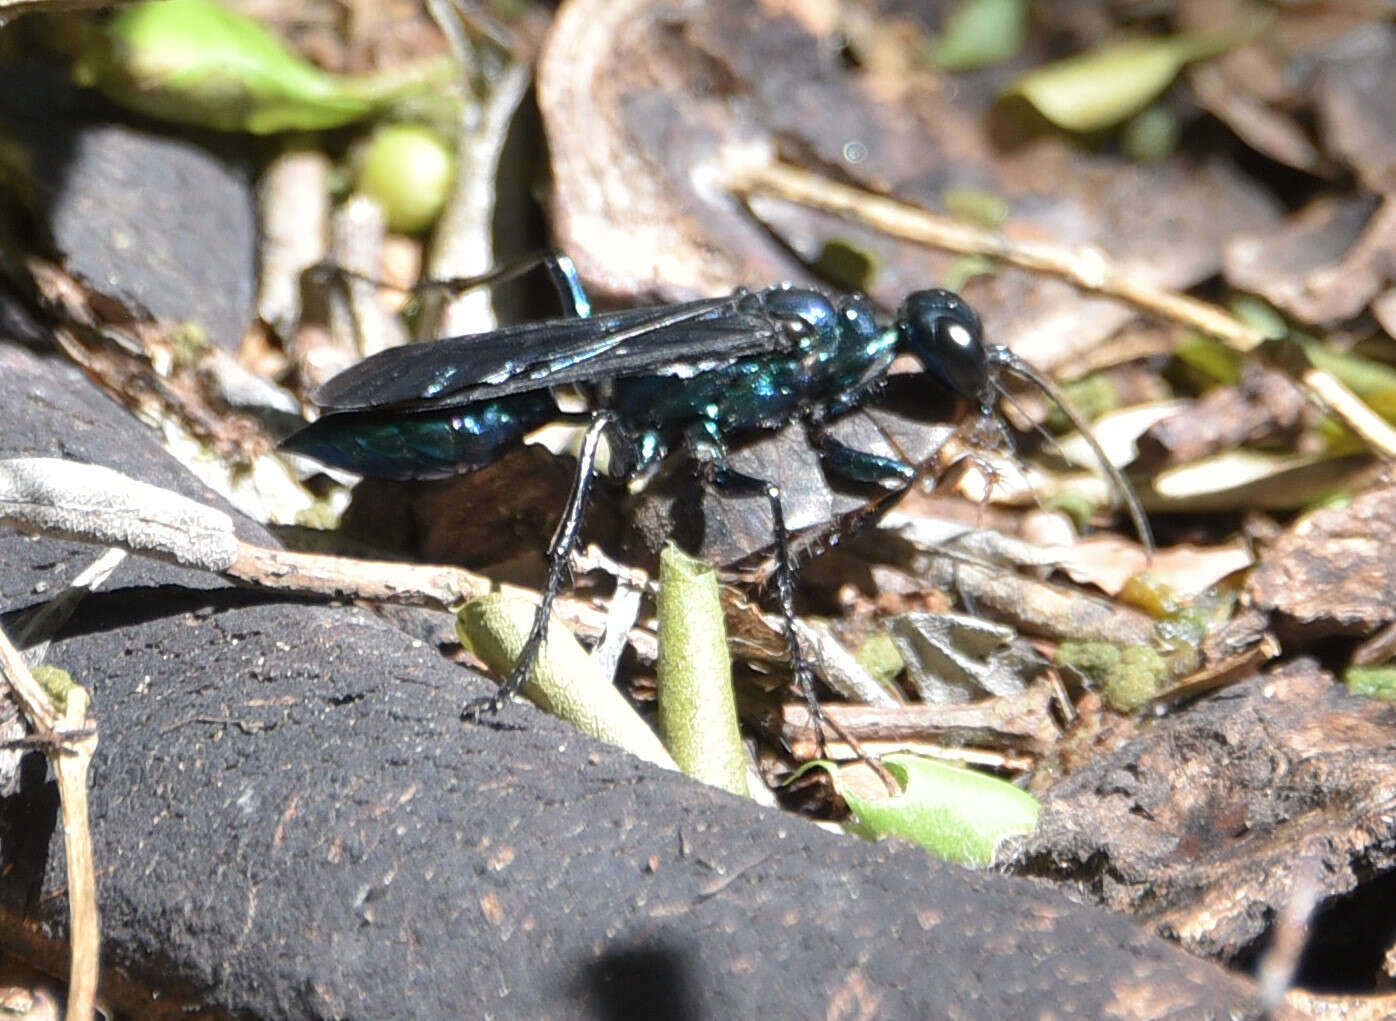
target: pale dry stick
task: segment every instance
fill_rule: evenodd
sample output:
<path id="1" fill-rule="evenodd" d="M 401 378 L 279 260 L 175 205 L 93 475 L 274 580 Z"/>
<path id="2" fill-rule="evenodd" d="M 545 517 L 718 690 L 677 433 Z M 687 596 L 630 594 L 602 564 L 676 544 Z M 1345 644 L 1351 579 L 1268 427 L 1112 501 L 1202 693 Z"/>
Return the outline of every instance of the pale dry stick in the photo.
<path id="1" fill-rule="evenodd" d="M 117 548 L 217 574 L 239 583 L 291 592 L 450 609 L 469 599 L 499 589 L 537 600 L 537 594 L 526 589 L 496 585 L 491 579 L 458 567 L 410 564 L 301 553 L 255 545 L 238 539 L 230 515 L 165 489 L 135 480 L 109 468 L 50 458 L 18 458 L 0 462 L 0 523 L 24 530 Z M 580 600 L 559 600 L 557 615 L 573 630 L 590 638 L 604 633 L 606 613 Z M 638 654 L 652 661 L 656 653 L 654 636 L 635 628 L 629 634 Z"/>
<path id="2" fill-rule="evenodd" d="M 1269 339 L 1264 330 L 1248 325 L 1219 307 L 1152 283 L 1115 265 L 1104 251 L 1093 246 L 1066 246 L 1045 242 L 1021 240 L 824 178 L 784 163 L 774 162 L 734 170 L 728 183 L 732 190 L 745 197 L 760 193 L 849 218 L 893 236 L 955 252 L 985 256 L 1029 270 L 1065 278 L 1085 290 L 1117 298 L 1217 338 L 1238 352 L 1250 352 Z M 1396 431 L 1338 381 L 1323 370 L 1310 369 L 1301 374 L 1301 382 L 1385 460 L 1396 458 Z"/>
<path id="3" fill-rule="evenodd" d="M 1256 973 L 1256 981 L 1267 1012 L 1276 1012 L 1285 1001 L 1285 995 L 1294 984 L 1302 953 L 1312 933 L 1313 921 L 1323 890 L 1324 854 L 1320 840 L 1311 839 L 1291 865 L 1287 895 L 1274 922 L 1270 944 L 1260 957 Z"/>
<path id="4" fill-rule="evenodd" d="M 1312 367 L 1303 371 L 1301 379 L 1308 391 L 1339 418 L 1385 461 L 1396 460 L 1396 430 L 1339 380 L 1328 371 Z"/>
<path id="5" fill-rule="evenodd" d="M 539 592 L 526 587 L 499 583 L 463 568 L 441 565 L 425 565 L 303 553 L 239 542 L 235 559 L 219 572 L 232 580 L 262 588 L 454 611 L 461 603 L 495 591 L 538 602 Z M 599 639 L 606 633 L 609 614 L 584 599 L 560 597 L 554 604 L 554 614 L 572 632 L 588 639 Z M 651 663 L 657 658 L 657 640 L 652 632 L 633 626 L 627 633 L 628 642 L 642 660 Z"/>
<path id="6" fill-rule="evenodd" d="M 1119 298 L 1167 318 L 1190 325 L 1221 340 L 1240 352 L 1252 351 L 1267 339 L 1265 332 L 1248 325 L 1215 306 L 1147 281 L 1116 266 L 1102 250 L 1092 246 L 1066 246 L 1045 242 L 1021 240 L 824 178 L 784 163 L 776 162 L 742 170 L 728 183 L 740 195 L 764 194 L 853 219 L 892 236 L 960 253 L 981 255 L 1027 269 L 1068 279 L 1083 289 Z"/>
<path id="7" fill-rule="evenodd" d="M 454 184 L 437 223 L 427 261 L 427 278 L 437 280 L 479 276 L 498 264 L 492 233 L 499 193 L 497 185 L 509 128 L 533 81 L 532 66 L 528 60 L 514 60 L 497 73 L 489 73 L 490 62 L 479 28 L 489 28 L 472 20 L 468 31 L 457 5 L 441 0 L 428 0 L 427 9 L 446 37 L 450 50 L 462 69 L 461 78 L 471 94 L 460 110 Z M 483 332 L 498 326 L 489 294 L 483 291 L 451 293 L 437 290 L 423 293 L 418 335 L 422 338 Z"/>
<path id="8" fill-rule="evenodd" d="M 100 923 L 96 899 L 96 880 L 88 811 L 87 778 L 98 736 L 87 720 L 88 697 L 85 690 L 75 685 L 69 690 L 63 712 L 57 710 L 3 630 L 0 630 L 0 674 L 15 693 L 19 706 L 36 734 L 45 741 L 45 750 L 57 779 L 62 813 L 70 918 L 70 962 L 66 1017 L 70 1021 L 84 1021 L 94 1016 L 99 971 Z"/>

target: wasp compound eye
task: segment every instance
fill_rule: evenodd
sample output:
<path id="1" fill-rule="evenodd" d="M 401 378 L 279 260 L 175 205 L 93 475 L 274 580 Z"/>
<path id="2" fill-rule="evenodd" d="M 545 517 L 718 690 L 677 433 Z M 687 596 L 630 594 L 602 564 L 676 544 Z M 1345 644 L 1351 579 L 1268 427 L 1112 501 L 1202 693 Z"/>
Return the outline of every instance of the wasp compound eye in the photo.
<path id="1" fill-rule="evenodd" d="M 942 289 L 913 292 L 902 305 L 898 319 L 898 327 L 907 347 L 922 363 L 925 368 L 955 392 L 967 398 L 978 400 L 988 386 L 987 359 L 979 317 L 959 295 Z"/>

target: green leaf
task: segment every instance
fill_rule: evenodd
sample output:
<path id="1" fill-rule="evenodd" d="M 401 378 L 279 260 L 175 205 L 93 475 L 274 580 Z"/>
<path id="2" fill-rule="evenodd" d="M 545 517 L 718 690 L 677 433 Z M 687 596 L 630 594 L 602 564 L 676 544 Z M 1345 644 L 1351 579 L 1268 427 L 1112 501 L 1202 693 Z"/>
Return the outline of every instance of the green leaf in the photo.
<path id="1" fill-rule="evenodd" d="M 1240 380 L 1244 357 L 1241 353 L 1217 340 L 1195 332 L 1189 332 L 1176 348 L 1174 354 L 1179 361 L 1200 373 L 1210 381 L 1233 386 Z"/>
<path id="2" fill-rule="evenodd" d="M 1195 33 L 1170 37 L 1131 40 L 1056 62 L 1028 72 L 1011 85 L 1005 94 L 1022 96 L 1053 124 L 1071 131 L 1084 132 L 1096 131 L 1116 125 L 1142 111 L 1169 86 L 1185 64 L 1218 54 L 1240 41 L 1237 33 Z"/>
<path id="3" fill-rule="evenodd" d="M 970 70 L 994 65 L 1012 58 L 1020 49 L 1025 37 L 1028 20 L 1028 5 L 1026 0 L 965 0 L 948 15 L 944 33 L 933 54 L 933 62 L 942 69 L 956 71 Z"/>
<path id="4" fill-rule="evenodd" d="M 1344 683 L 1352 693 L 1387 701 L 1396 701 L 1396 669 L 1391 666 L 1359 667 L 1349 667 L 1344 676 Z"/>
<path id="5" fill-rule="evenodd" d="M 885 632 L 877 632 L 868 638 L 855 653 L 854 659 L 883 687 L 890 687 L 904 668 L 904 663 L 893 639 Z"/>
<path id="6" fill-rule="evenodd" d="M 690 557 L 671 544 L 661 553 L 658 604 L 659 631 L 658 710 L 661 733 L 679 768 L 689 776 L 738 795 L 748 795 L 746 762 L 737 719 L 725 625 L 715 572 L 710 563 Z"/>
<path id="7" fill-rule="evenodd" d="M 1032 833 L 1041 808 L 1033 795 L 986 774 L 901 752 L 881 760 L 903 789 L 898 797 L 867 799 L 846 788 L 836 763 L 822 761 L 810 764 L 827 769 L 837 789 L 857 818 L 848 828 L 871 839 L 894 835 L 913 841 L 942 859 L 971 867 L 986 867 L 993 864 L 1000 847 L 1008 840 Z"/>
<path id="8" fill-rule="evenodd" d="M 1130 159 L 1139 163 L 1151 163 L 1163 160 L 1175 151 L 1181 134 L 1181 126 L 1177 115 L 1165 105 L 1154 105 L 1146 108 L 1128 121 L 1121 136 L 1121 148 Z"/>
<path id="9" fill-rule="evenodd" d="M 121 8 L 100 32 L 92 33 L 72 71 L 79 84 L 96 87 L 115 102 L 152 117 L 217 130 L 259 133 L 334 128 L 377 112 L 402 97 L 437 86 L 455 74 L 451 61 L 433 60 L 394 72 L 362 76 L 332 75 L 303 60 L 262 27 L 208 0 L 164 0 Z"/>
<path id="10" fill-rule="evenodd" d="M 1317 341 L 1310 340 L 1301 342 L 1306 355 L 1315 367 L 1328 372 L 1359 396 L 1386 391 L 1396 388 L 1396 369 L 1384 364 L 1362 356 L 1335 350 Z"/>
<path id="11" fill-rule="evenodd" d="M 876 256 L 853 241 L 835 237 L 827 240 L 810 266 L 816 275 L 846 291 L 866 292 L 878 270 L 878 262 Z"/>
<path id="12" fill-rule="evenodd" d="M 521 692 L 541 708 L 569 722 L 587 734 L 624 748 L 640 758 L 668 768 L 677 768 L 657 737 L 618 691 L 597 668 L 591 658 L 566 628 L 553 618 L 549 624 L 546 638 Z M 462 643 L 498 674 L 506 677 L 520 656 L 537 609 L 530 601 L 496 592 L 467 602 L 456 615 L 456 632 Z"/>
<path id="13" fill-rule="evenodd" d="M 1396 422 L 1396 387 L 1381 389 L 1374 389 L 1364 394 L 1363 399 L 1378 415 L 1390 422 Z"/>

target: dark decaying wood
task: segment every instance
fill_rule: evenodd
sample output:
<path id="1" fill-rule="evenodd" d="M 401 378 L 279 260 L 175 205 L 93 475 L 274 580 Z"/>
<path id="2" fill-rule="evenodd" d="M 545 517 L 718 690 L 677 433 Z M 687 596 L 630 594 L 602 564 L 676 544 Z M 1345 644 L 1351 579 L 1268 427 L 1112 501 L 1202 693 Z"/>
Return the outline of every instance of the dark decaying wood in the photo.
<path id="1" fill-rule="evenodd" d="M 920 850 L 843 839 L 649 766 L 581 737 L 526 706 L 512 706 L 503 731 L 459 724 L 459 705 L 486 685 L 365 612 L 239 591 L 169 565 L 131 562 L 83 606 L 48 656 L 92 690 L 102 738 L 92 777 L 92 813 L 105 941 L 104 994 L 138 1017 L 414 1018 L 472 1016 L 933 1016 L 952 1004 L 961 1018 L 1016 1017 L 1050 1003 L 1062 1016 L 1259 1017 L 1257 997 L 1243 982 L 1102 910 L 1075 906 L 1054 892 L 997 874 L 973 874 L 929 860 Z M 0 456 L 61 454 L 122 469 L 192 496 L 213 499 L 158 449 L 141 427 L 70 368 L 0 346 Z M 0 927 L 7 949 L 56 971 L 64 955 L 62 850 L 52 785 L 33 768 L 23 770 L 19 792 L 0 803 Z M 7 533 L 0 537 L 0 595 L 11 613 L 43 600 L 41 589 L 81 570 L 95 550 Z"/>

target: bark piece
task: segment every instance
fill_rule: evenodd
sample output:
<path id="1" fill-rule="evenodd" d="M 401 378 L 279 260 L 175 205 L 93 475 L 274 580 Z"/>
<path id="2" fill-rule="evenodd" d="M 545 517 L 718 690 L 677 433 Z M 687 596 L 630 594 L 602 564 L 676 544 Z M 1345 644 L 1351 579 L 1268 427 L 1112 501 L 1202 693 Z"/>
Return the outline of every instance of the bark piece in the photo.
<path id="1" fill-rule="evenodd" d="M 1064 1016 L 1260 1017 L 1254 988 L 1108 914 L 999 874 L 975 874 L 932 862 L 918 849 L 844 839 L 649 766 L 581 737 L 523 705 L 510 707 L 505 730 L 462 726 L 458 708 L 486 685 L 366 612 L 238 591 L 166 565 L 140 565 L 88 600 L 49 654 L 93 691 L 102 740 L 93 773 L 92 813 L 105 941 L 104 992 L 118 1008 L 139 1017 L 420 1018 L 472 1016 L 853 1016 L 1003 1018 L 1051 1004 Z M 157 483 L 178 476 L 191 496 L 203 489 L 155 448 L 148 434 L 69 368 L 0 346 L 0 455 L 84 455 Z M 54 971 L 65 954 L 62 857 L 54 791 L 41 768 L 22 769 L 20 792 L 0 803 L 0 927 L 7 948 Z M 0 532 L 0 587 L 6 611 L 43 598 L 35 589 L 72 555 L 68 545 Z"/>
<path id="2" fill-rule="evenodd" d="M 1318 511 L 1299 520 L 1274 545 L 1250 579 L 1248 590 L 1255 607 L 1280 614 L 1278 624 L 1286 634 L 1305 641 L 1335 635 L 1365 636 L 1396 618 L 1396 565 L 1390 553 L 1396 540 L 1396 487 L 1387 486 L 1362 494 L 1346 507 Z"/>
<path id="3" fill-rule="evenodd" d="M 1387 906 L 1393 866 L 1391 805 L 1396 796 L 1396 705 L 1351 695 L 1311 661 L 1301 660 L 1254 677 L 1151 727 L 1052 787 L 1044 796 L 1042 820 L 1025 853 L 1029 872 L 1069 882 L 1087 899 L 1131 914 L 1196 953 L 1237 965 L 1261 947 L 1273 920 L 1295 893 L 1301 869 L 1318 875 L 1318 899 L 1329 911 L 1368 899 Z M 1341 938 L 1371 966 L 1357 982 L 1376 983 L 1388 933 L 1369 927 L 1344 934 L 1340 922 L 1325 928 L 1321 916 L 1309 938 L 1317 946 Z"/>

